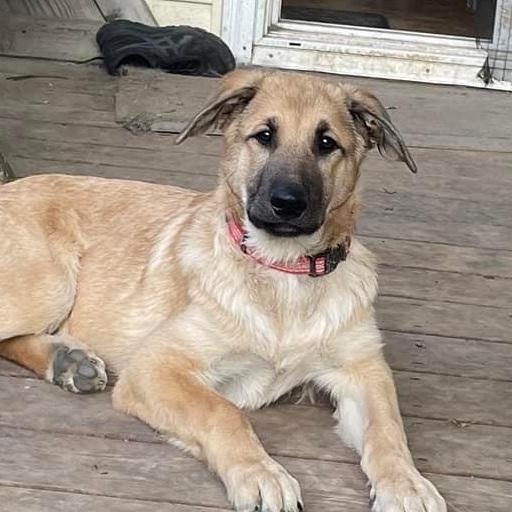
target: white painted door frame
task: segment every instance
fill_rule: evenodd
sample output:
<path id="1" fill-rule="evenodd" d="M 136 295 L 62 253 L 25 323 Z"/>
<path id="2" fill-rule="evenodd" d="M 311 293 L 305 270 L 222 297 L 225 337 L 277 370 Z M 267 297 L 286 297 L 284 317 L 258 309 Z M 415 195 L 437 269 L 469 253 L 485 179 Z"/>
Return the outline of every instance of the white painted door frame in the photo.
<path id="1" fill-rule="evenodd" d="M 395 30 L 345 26 L 297 21 L 280 20 L 281 0 L 223 0 L 222 36 L 232 50 L 239 63 L 294 69 L 327 72 L 340 74 L 481 87 L 486 86 L 477 76 L 485 61 L 488 52 L 476 47 L 475 39 L 452 36 L 444 36 Z M 511 83 L 493 83 L 487 88 L 512 89 Z"/>

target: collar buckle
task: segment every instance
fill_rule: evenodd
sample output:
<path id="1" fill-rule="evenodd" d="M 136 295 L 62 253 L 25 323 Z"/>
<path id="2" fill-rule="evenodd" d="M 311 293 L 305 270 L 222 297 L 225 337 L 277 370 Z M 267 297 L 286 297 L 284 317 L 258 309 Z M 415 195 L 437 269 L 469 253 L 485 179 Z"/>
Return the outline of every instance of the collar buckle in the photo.
<path id="1" fill-rule="evenodd" d="M 333 272 L 341 261 L 345 261 L 347 256 L 347 248 L 346 244 L 340 244 L 321 253 L 308 257 L 310 264 L 310 269 L 308 275 L 311 277 L 318 277 Z M 323 260 L 324 264 L 323 271 L 317 271 L 317 262 Z"/>

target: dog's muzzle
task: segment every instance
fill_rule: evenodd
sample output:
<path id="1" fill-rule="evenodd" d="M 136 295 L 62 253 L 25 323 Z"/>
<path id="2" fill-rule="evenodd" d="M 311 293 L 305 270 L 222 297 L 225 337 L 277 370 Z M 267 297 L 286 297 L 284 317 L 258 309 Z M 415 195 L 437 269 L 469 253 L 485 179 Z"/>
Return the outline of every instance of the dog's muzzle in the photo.
<path id="1" fill-rule="evenodd" d="M 255 193 L 249 195 L 247 207 L 247 214 L 250 221 L 254 226 L 276 236 L 287 237 L 292 237 L 311 234 L 318 230 L 323 223 L 325 212 L 321 199 L 321 187 L 305 183 L 300 180 L 279 179 L 269 180 L 262 179 Z"/>

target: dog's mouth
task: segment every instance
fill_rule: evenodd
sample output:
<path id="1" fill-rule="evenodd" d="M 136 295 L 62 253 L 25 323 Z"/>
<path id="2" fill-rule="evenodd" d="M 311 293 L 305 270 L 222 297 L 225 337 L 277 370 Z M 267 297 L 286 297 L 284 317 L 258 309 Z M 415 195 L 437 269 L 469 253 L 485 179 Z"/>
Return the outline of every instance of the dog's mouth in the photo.
<path id="1" fill-rule="evenodd" d="M 252 215 L 250 211 L 247 212 L 249 221 L 257 228 L 277 237 L 284 237 L 289 238 L 314 234 L 320 227 L 321 223 L 317 224 L 300 224 L 300 225 L 289 222 L 275 222 L 261 219 L 256 216 Z"/>

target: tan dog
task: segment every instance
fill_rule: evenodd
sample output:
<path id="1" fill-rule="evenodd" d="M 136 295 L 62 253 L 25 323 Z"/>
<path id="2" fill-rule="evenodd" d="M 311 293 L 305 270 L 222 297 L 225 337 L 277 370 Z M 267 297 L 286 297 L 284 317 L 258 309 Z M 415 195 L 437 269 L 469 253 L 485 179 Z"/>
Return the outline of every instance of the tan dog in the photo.
<path id="1" fill-rule="evenodd" d="M 0 342 L 0 355 L 18 362 L 50 381 L 78 393 L 104 389 L 106 382 L 104 360 L 119 376 L 113 394 L 114 407 L 148 423 L 203 460 L 221 477 L 233 506 L 240 511 L 290 512 L 303 509 L 298 482 L 266 453 L 240 408 L 259 408 L 299 385 L 309 383 L 331 393 L 341 434 L 362 456 L 362 467 L 371 482 L 374 512 L 445 512 L 447 506 L 432 484 L 417 473 L 407 446 L 391 373 L 383 358 L 373 307 L 377 286 L 374 258 L 352 235 L 359 205 L 358 180 L 363 156 L 374 144 L 416 169 L 406 147 L 378 100 L 367 92 L 312 76 L 273 72 L 237 71 L 226 77 L 212 101 L 185 129 L 178 141 L 217 125 L 223 129 L 225 147 L 218 188 L 209 194 L 134 182 L 46 175 L 21 180 L 0 187 Z"/>

